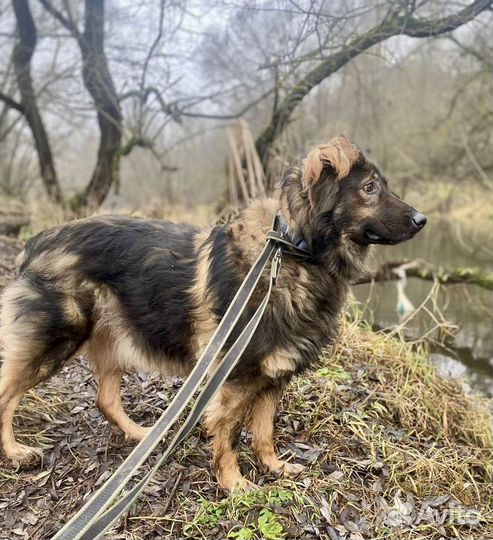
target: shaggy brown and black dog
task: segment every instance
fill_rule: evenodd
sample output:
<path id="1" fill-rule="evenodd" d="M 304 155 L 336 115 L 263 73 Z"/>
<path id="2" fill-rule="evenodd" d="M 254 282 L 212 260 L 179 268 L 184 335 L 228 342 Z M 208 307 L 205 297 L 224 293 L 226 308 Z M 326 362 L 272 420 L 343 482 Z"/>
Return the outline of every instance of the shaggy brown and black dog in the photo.
<path id="1" fill-rule="evenodd" d="M 303 467 L 278 460 L 273 443 L 273 421 L 281 391 L 289 379 L 315 362 L 322 348 L 334 338 L 349 282 L 360 272 L 370 244 L 394 244 L 411 238 L 426 223 L 426 218 L 392 194 L 379 170 L 363 156 L 359 149 L 341 136 L 312 150 L 301 169 L 289 169 L 281 180 L 280 199 L 258 200 L 231 223 L 204 230 L 162 221 L 120 217 L 96 217 L 78 220 L 42 233 L 30 240 L 20 258 L 18 277 L 4 290 L 2 316 L 3 360 L 0 382 L 0 442 L 4 454 L 16 464 L 38 455 L 40 450 L 19 444 L 14 437 L 11 420 L 23 393 L 53 375 L 73 356 L 82 352 L 88 358 L 98 382 L 97 407 L 131 439 L 140 440 L 147 430 L 133 422 L 123 410 L 120 395 L 121 376 L 125 370 L 143 370 L 182 375 L 189 373 L 263 246 L 276 211 L 288 225 L 291 239 L 306 246 L 313 255 L 302 263 L 284 255 L 281 273 L 260 326 L 227 383 L 210 403 L 205 416 L 206 429 L 213 437 L 214 466 L 220 483 L 226 489 L 252 487 L 239 471 L 234 443 L 244 422 L 252 432 L 254 450 L 267 470 L 281 470 L 286 474 L 297 474 Z M 265 294 L 268 281 L 267 269 L 244 317 L 251 315 Z M 230 339 L 231 344 L 241 329 L 241 323 Z"/>

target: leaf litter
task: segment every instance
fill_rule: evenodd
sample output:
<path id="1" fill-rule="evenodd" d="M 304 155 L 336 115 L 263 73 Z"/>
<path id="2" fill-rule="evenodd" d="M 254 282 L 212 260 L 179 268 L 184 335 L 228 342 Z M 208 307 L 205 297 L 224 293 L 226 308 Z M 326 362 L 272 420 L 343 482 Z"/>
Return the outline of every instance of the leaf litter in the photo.
<path id="1" fill-rule="evenodd" d="M 276 441 L 282 457 L 308 466 L 299 478 L 290 481 L 262 471 L 248 447 L 250 436 L 244 432 L 239 450 L 244 474 L 261 487 L 257 492 L 226 496 L 218 487 L 211 470 L 209 442 L 199 427 L 159 472 L 128 514 L 111 530 L 110 538 L 126 540 L 141 538 L 255 538 L 348 539 L 493 539 L 492 484 L 493 453 L 491 403 L 477 396 L 466 394 L 459 382 L 440 377 L 428 361 L 425 349 L 413 351 L 404 342 L 372 332 L 358 321 L 343 320 L 339 344 L 321 357 L 320 368 L 294 380 L 286 392 L 276 423 Z M 101 416 L 95 405 L 95 383 L 84 359 L 78 359 L 51 380 L 28 393 L 18 409 L 15 420 L 16 434 L 22 442 L 44 448 L 44 462 L 30 469 L 15 470 L 0 457 L 0 538 L 49 539 L 110 475 L 134 447 Z M 150 426 L 160 415 L 182 382 L 177 379 L 163 381 L 160 377 L 138 373 L 126 375 L 122 388 L 124 405 L 135 421 Z M 0 237 L 2 253 L 0 264 L 0 289 L 12 277 L 15 257 L 22 247 L 17 241 Z M 141 471 L 148 472 L 153 459 Z"/>

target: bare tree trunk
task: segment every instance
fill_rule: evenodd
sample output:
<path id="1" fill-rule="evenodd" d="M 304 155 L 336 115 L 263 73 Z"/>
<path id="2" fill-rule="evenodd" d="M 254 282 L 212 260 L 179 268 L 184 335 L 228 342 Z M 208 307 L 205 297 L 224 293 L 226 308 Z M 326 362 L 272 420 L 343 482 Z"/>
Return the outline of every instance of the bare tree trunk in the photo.
<path id="1" fill-rule="evenodd" d="M 109 68 L 104 49 L 104 0 L 85 0 L 85 13 L 84 32 L 80 33 L 69 12 L 68 18 L 54 7 L 49 0 L 40 0 L 41 4 L 68 30 L 77 41 L 83 60 L 83 81 L 95 104 L 100 132 L 100 141 L 97 160 L 90 182 L 85 189 L 70 201 L 70 205 L 74 211 L 79 212 L 83 208 L 97 208 L 105 199 L 112 185 L 119 181 L 122 134 L 122 113 L 115 87 Z"/>
<path id="2" fill-rule="evenodd" d="M 270 124 L 260 135 L 256 141 L 257 151 L 265 167 L 268 162 L 269 156 L 274 142 L 287 126 L 296 107 L 312 89 L 337 71 L 361 53 L 376 44 L 396 35 L 406 35 L 411 37 L 422 38 L 435 36 L 452 31 L 475 18 L 478 14 L 492 7 L 492 0 L 474 0 L 471 4 L 454 14 L 446 17 L 434 19 L 417 19 L 412 17 L 414 8 L 410 5 L 411 12 L 402 14 L 402 3 L 391 3 L 392 7 L 390 12 L 383 21 L 365 33 L 354 38 L 342 49 L 326 58 L 310 71 L 299 82 L 293 86 L 274 112 Z"/>
<path id="3" fill-rule="evenodd" d="M 112 185 L 119 181 L 120 161 L 120 152 L 122 137 L 122 115 L 119 101 L 104 52 L 104 0 L 85 0 L 85 27 L 84 34 L 78 40 L 83 59 L 83 76 L 85 87 L 91 95 L 96 106 L 98 122 L 101 134 L 97 160 L 90 182 L 78 199 L 81 206 L 96 208 L 104 201 Z"/>
<path id="4" fill-rule="evenodd" d="M 21 95 L 21 109 L 17 108 L 25 117 L 31 130 L 37 150 L 40 172 L 48 197 L 57 204 L 62 204 L 63 200 L 60 186 L 58 181 L 48 137 L 37 104 L 31 76 L 31 59 L 34 52 L 37 40 L 36 27 L 33 20 L 27 0 L 13 0 L 13 6 L 17 23 L 18 35 L 18 40 L 15 45 L 13 53 L 14 64 L 18 87 Z"/>

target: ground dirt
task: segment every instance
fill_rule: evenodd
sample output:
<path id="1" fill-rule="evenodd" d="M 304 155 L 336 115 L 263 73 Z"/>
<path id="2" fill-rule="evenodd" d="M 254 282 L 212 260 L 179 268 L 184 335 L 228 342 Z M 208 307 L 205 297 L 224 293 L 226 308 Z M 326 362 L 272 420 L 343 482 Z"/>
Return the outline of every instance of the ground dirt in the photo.
<path id="1" fill-rule="evenodd" d="M 219 489 L 210 470 L 208 441 L 199 427 L 170 461 L 164 465 L 129 514 L 107 536 L 114 539 L 193 538 L 282 539 L 385 539 L 493 538 L 491 469 L 493 463 L 490 403 L 465 394 L 458 383 L 438 377 L 426 359 L 426 351 L 414 352 L 400 340 L 377 335 L 358 324 L 345 321 L 339 345 L 322 359 L 319 368 L 293 382 L 284 398 L 277 422 L 276 438 L 283 457 L 307 465 L 307 470 L 296 480 L 286 480 L 263 473 L 249 450 L 247 433 L 242 438 L 241 459 L 245 474 L 262 488 L 256 492 L 228 497 Z M 94 404 L 95 384 L 85 360 L 79 359 L 49 381 L 28 394 L 17 411 L 15 424 L 19 440 L 44 448 L 44 462 L 29 469 L 15 470 L 0 457 L 0 538 L 49 539 L 120 464 L 133 447 L 109 426 Z M 127 375 L 123 387 L 124 405 L 134 419 L 147 426 L 157 419 L 182 381 L 138 374 Z M 0 289 L 11 279 L 20 242 L 0 236 Z"/>

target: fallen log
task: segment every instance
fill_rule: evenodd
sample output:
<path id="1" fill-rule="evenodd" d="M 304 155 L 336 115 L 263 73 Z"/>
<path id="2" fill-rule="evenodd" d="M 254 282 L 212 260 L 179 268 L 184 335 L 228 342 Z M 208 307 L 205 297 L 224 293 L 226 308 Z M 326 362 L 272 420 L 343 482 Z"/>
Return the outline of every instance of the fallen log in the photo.
<path id="1" fill-rule="evenodd" d="M 483 271 L 477 268 L 450 268 L 432 265 L 423 260 L 415 260 L 403 259 L 403 260 L 387 262 L 383 264 L 375 271 L 370 271 L 363 275 L 353 283 L 354 285 L 375 282 L 397 280 L 402 277 L 395 270 L 404 266 L 407 277 L 413 277 L 430 281 L 436 281 L 444 285 L 453 284 L 473 284 L 489 290 L 493 290 L 493 272 L 489 272 Z"/>

